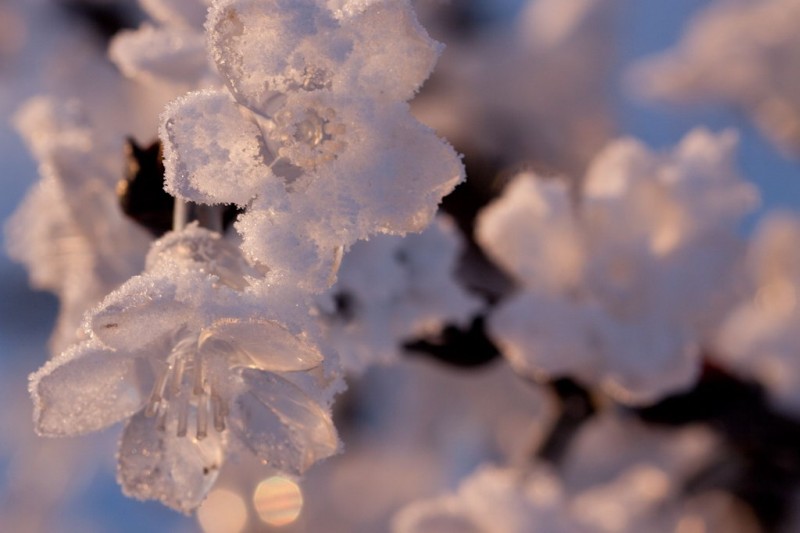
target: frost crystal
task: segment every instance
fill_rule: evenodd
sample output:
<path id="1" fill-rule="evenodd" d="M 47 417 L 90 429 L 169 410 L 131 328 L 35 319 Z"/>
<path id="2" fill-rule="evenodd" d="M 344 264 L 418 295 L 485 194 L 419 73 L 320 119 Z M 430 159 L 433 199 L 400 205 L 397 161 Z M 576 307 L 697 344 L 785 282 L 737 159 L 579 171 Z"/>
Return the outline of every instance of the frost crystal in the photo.
<path id="1" fill-rule="evenodd" d="M 9 254 L 28 268 L 33 286 L 51 291 L 59 296 L 61 307 L 58 322 L 51 343 L 52 350 L 57 353 L 75 341 L 83 313 L 128 278 L 141 270 L 149 239 L 146 234 L 123 216 L 117 205 L 115 188 L 120 175 L 121 146 L 100 135 L 89 122 L 81 105 L 75 101 L 61 102 L 45 97 L 37 97 L 30 100 L 16 115 L 16 124 L 39 162 L 42 179 L 32 190 L 7 225 Z"/>
<path id="2" fill-rule="evenodd" d="M 800 332 L 797 327 L 800 320 L 800 311 L 797 300 L 800 289 L 800 219 L 789 215 L 772 215 L 762 225 L 751 246 L 747 264 L 749 289 L 746 293 L 747 298 L 734 308 L 721 328 L 715 352 L 722 360 L 740 372 L 753 377 L 766 386 L 773 398 L 783 407 L 795 413 L 800 412 L 800 368 L 797 355 L 800 348 Z"/>
<path id="3" fill-rule="evenodd" d="M 30 389 L 34 399 L 36 431 L 49 436 L 74 435 L 94 431 L 129 417 L 120 445 L 119 478 L 127 494 L 144 499 L 157 499 L 185 513 L 197 507 L 214 482 L 227 450 L 237 442 L 277 469 L 300 474 L 315 462 L 336 452 L 338 442 L 323 391 L 328 385 L 321 353 L 306 335 L 284 321 L 271 318 L 265 309 L 254 316 L 255 301 L 266 294 L 249 290 L 264 274 L 243 259 L 236 248 L 216 234 L 193 225 L 181 232 L 168 234 L 153 246 L 144 275 L 132 278 L 87 315 L 86 326 L 91 338 L 64 352 L 31 376 Z M 272 294 L 272 302 L 281 296 Z"/>
<path id="4" fill-rule="evenodd" d="M 762 0 L 758 1 L 717 1 L 694 20 L 680 45 L 663 56 L 649 60 L 635 70 L 633 79 L 643 86 L 643 92 L 652 97 L 681 102 L 719 99 L 744 108 L 772 140 L 782 147 L 795 153 L 800 152 L 800 64 L 797 60 L 800 49 L 800 34 L 797 30 L 797 21 L 800 17 L 800 0 Z"/>
<path id="5" fill-rule="evenodd" d="M 373 363 L 386 363 L 396 359 L 398 346 L 409 339 L 438 333 L 445 323 L 465 324 L 478 307 L 479 302 L 465 293 L 453 278 L 456 262 L 462 247 L 457 230 L 449 219 L 441 218 L 420 235 L 410 235 L 403 238 L 395 236 L 378 236 L 368 241 L 356 243 L 343 260 L 337 284 L 321 298 L 322 315 L 327 326 L 326 341 L 336 347 L 346 368 L 356 374 Z"/>
<path id="6" fill-rule="evenodd" d="M 464 177 L 461 163 L 451 147 L 410 116 L 406 102 L 429 74 L 439 49 L 419 26 L 407 1 L 339 2 L 333 7 L 320 0 L 303 0 L 258 2 L 231 0 L 216 2 L 210 10 L 207 25 L 212 56 L 229 91 L 194 91 L 170 104 L 162 116 L 167 190 L 180 198 L 202 203 L 237 203 L 248 208 L 237 224 L 247 255 L 269 265 L 275 273 L 312 291 L 325 288 L 335 272 L 343 249 L 377 232 L 401 234 L 421 230 L 430 222 L 439 201 Z"/>
<path id="7" fill-rule="evenodd" d="M 480 214 L 476 237 L 491 257 L 521 283 L 521 291 L 502 304 L 490 318 L 490 332 L 517 370 L 538 376 L 574 376 L 586 382 L 599 384 L 610 394 L 622 402 L 646 403 L 690 384 L 697 372 L 700 347 L 722 310 L 740 244 L 735 232 L 741 218 L 754 204 L 755 192 L 738 178 L 732 164 L 735 137 L 730 132 L 715 136 L 701 130 L 690 133 L 671 154 L 657 155 L 631 139 L 616 142 L 599 154 L 590 168 L 575 203 L 562 181 L 544 181 L 530 174 L 518 176 L 501 198 Z"/>

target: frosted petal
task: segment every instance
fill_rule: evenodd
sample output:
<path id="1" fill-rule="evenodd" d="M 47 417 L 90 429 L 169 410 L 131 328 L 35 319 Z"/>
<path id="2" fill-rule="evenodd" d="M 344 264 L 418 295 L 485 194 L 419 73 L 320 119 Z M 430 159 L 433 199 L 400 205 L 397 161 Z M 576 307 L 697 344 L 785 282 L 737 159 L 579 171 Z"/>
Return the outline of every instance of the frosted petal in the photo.
<path id="1" fill-rule="evenodd" d="M 323 357 L 315 346 L 305 339 L 304 336 L 291 333 L 286 327 L 275 321 L 258 319 L 243 321 L 230 319 L 217 321 L 210 328 L 206 329 L 200 340 L 200 349 L 212 351 L 220 349 L 219 341 L 223 343 L 225 348 L 240 352 L 246 360 L 245 365 L 267 371 L 280 372 L 308 370 L 317 366 L 323 361 Z"/>
<path id="2" fill-rule="evenodd" d="M 316 91 L 329 88 L 331 74 L 345 59 L 353 45 L 336 32 L 338 25 L 329 12 L 313 0 L 271 0 L 260 2 L 249 0 L 224 0 L 215 4 L 210 11 L 207 26 L 209 30 L 211 53 L 219 71 L 237 101 L 253 110 L 266 114 L 277 92 Z"/>
<path id="3" fill-rule="evenodd" d="M 141 411 L 131 419 L 126 426 L 120 444 L 118 470 L 118 479 L 126 495 L 142 500 L 155 499 L 176 510 L 187 514 L 199 506 L 218 476 L 223 460 L 223 443 L 216 432 L 199 441 L 191 437 L 176 437 L 176 428 L 168 424 L 165 430 L 157 430 L 158 417 L 148 417 Z M 190 430 L 188 435 L 193 435 L 194 431 Z M 171 424 L 178 424 L 173 419 Z"/>
<path id="4" fill-rule="evenodd" d="M 235 399 L 234 412 L 231 417 L 231 429 L 257 456 L 277 469 L 293 473 L 302 473 L 317 461 L 335 453 L 338 448 L 338 440 L 330 415 L 301 389 L 275 374 L 253 370 L 244 370 L 242 376 L 250 390 Z"/>
<path id="5" fill-rule="evenodd" d="M 165 189 L 173 195 L 200 203 L 233 203 L 244 205 L 265 186 L 272 176 L 265 162 L 260 130 L 255 124 L 244 117 L 235 103 L 224 92 L 203 91 L 187 94 L 168 105 L 161 117 L 160 136 L 164 145 Z"/>
<path id="6" fill-rule="evenodd" d="M 443 46 L 431 39 L 419 23 L 409 2 L 405 0 L 377 0 L 362 10 L 345 9 L 340 20 L 343 26 L 352 33 L 353 49 L 344 68 L 337 70 L 334 85 L 340 87 L 347 87 L 374 98 L 385 101 L 405 101 L 411 98 L 433 69 Z"/>
<path id="7" fill-rule="evenodd" d="M 164 282 L 158 283 L 147 276 L 136 276 L 108 296 L 88 318 L 88 325 L 96 336 L 110 347 L 123 350 L 137 350 L 149 342 L 180 328 L 188 319 L 189 308 L 184 304 L 174 299 L 174 288 Z"/>
<path id="8" fill-rule="evenodd" d="M 137 78 L 142 76 L 192 87 L 197 85 L 209 71 L 209 63 L 206 55 L 205 40 L 200 32 L 170 28 L 155 28 L 147 24 L 134 31 L 125 31 L 116 35 L 110 45 L 109 56 L 125 75 L 131 78 Z"/>
<path id="9" fill-rule="evenodd" d="M 130 416 L 142 407 L 147 383 L 142 383 L 144 377 L 134 357 L 107 349 L 98 342 L 92 340 L 77 345 L 49 362 L 30 377 L 30 389 L 34 404 L 34 418 L 36 430 L 39 434 L 49 436 L 62 436 L 77 435 L 99 430 Z"/>
<path id="10" fill-rule="evenodd" d="M 377 231 L 399 234 L 422 231 L 430 222 L 442 197 L 449 193 L 464 178 L 464 170 L 458 155 L 449 144 L 437 137 L 435 133 L 411 117 L 404 103 L 372 110 L 352 110 L 359 123 L 348 117 L 348 128 L 359 129 L 346 137 L 347 147 L 331 165 L 319 169 L 320 176 L 307 194 L 320 213 L 330 213 L 330 227 L 337 228 L 356 227 L 354 238 L 363 238 Z M 345 199 L 356 202 L 356 210 Z"/>

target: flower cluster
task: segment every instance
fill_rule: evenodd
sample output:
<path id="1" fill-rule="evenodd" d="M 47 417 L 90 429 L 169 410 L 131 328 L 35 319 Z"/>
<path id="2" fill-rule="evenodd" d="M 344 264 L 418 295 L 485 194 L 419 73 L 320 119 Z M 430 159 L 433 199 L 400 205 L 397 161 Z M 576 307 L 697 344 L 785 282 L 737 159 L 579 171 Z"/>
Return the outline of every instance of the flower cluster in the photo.
<path id="1" fill-rule="evenodd" d="M 207 19 L 208 40 L 212 56 L 227 90 L 207 90 L 188 94 L 169 105 L 163 115 L 161 135 L 164 142 L 167 190 L 180 198 L 201 203 L 234 203 L 248 208 L 235 225 L 243 237 L 243 249 L 252 258 L 270 266 L 275 275 L 315 292 L 326 288 L 334 278 L 344 248 L 375 233 L 403 233 L 422 230 L 429 223 L 441 198 L 463 178 L 463 170 L 455 152 L 432 132 L 410 116 L 406 102 L 428 76 L 440 49 L 421 29 L 407 0 L 331 3 L 318 0 L 253 2 L 234 0 L 214 2 Z"/>
<path id="2" fill-rule="evenodd" d="M 735 230 L 743 215 L 751 209 L 757 197 L 751 186 L 738 178 L 731 161 L 736 139 L 730 132 L 715 136 L 700 129 L 688 135 L 672 154 L 654 154 L 633 139 L 614 142 L 596 157 L 574 198 L 564 181 L 542 179 L 532 174 L 519 175 L 500 198 L 481 213 L 476 236 L 489 255 L 521 284 L 521 290 L 498 308 L 490 318 L 490 332 L 517 370 L 540 377 L 573 376 L 602 386 L 609 394 L 626 403 L 649 402 L 689 385 L 696 375 L 701 347 L 719 315 L 741 246 Z"/>

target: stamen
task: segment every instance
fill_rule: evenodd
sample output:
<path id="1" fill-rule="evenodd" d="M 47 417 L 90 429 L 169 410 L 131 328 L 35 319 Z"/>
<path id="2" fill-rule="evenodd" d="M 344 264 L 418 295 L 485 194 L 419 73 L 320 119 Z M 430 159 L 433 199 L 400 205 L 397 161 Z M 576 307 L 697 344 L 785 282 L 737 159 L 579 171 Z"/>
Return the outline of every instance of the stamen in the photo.
<path id="1" fill-rule="evenodd" d="M 189 408 L 189 404 L 188 400 L 185 395 L 181 395 L 178 400 L 179 404 L 178 417 L 178 425 L 176 435 L 179 437 L 185 437 L 187 433 L 188 424 Z"/>
<path id="2" fill-rule="evenodd" d="M 217 394 L 213 393 L 211 395 L 211 403 L 213 418 L 213 424 L 216 431 L 221 432 L 225 430 L 225 406 L 220 398 Z"/>
<path id="3" fill-rule="evenodd" d="M 194 356 L 194 386 L 193 391 L 195 395 L 202 395 L 204 391 L 205 373 L 202 357 L 198 349 Z"/>
<path id="4" fill-rule="evenodd" d="M 167 408 L 163 409 L 162 409 L 160 414 L 158 417 L 156 426 L 157 430 L 164 432 L 166 429 Z"/>
<path id="5" fill-rule="evenodd" d="M 159 373 L 150 396 L 145 412 L 145 416 L 150 417 L 154 416 L 159 410 L 159 405 L 163 398 L 166 385 L 169 374 L 169 367 L 160 367 L 158 371 Z"/>
<path id="6" fill-rule="evenodd" d="M 208 400 L 205 394 L 200 394 L 197 398 L 197 422 L 196 439 L 201 440 L 207 436 L 208 424 Z"/>
<path id="7" fill-rule="evenodd" d="M 178 357 L 175 363 L 174 368 L 172 373 L 171 388 L 172 393 L 176 395 L 180 392 L 183 379 L 184 370 L 186 365 L 184 357 Z"/>

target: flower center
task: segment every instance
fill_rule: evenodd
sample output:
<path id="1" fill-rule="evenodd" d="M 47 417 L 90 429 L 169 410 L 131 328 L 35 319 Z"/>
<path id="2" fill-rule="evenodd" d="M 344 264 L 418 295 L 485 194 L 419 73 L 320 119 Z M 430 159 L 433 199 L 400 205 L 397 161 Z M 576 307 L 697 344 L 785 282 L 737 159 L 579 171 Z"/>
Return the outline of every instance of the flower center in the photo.
<path id="1" fill-rule="evenodd" d="M 336 112 L 329 108 L 308 108 L 302 109 L 288 107 L 281 110 L 274 117 L 274 131 L 272 137 L 277 144 L 277 152 L 280 158 L 305 171 L 312 171 L 324 164 L 336 159 L 345 148 L 346 144 L 342 139 L 346 131 L 344 124 L 336 121 Z"/>
<path id="2" fill-rule="evenodd" d="M 226 426 L 227 406 L 220 395 L 213 388 L 206 376 L 207 364 L 198 348 L 198 334 L 190 334 L 179 337 L 166 360 L 166 364 L 158 370 L 158 374 L 144 414 L 149 417 L 158 416 L 156 427 L 165 432 L 169 416 L 177 416 L 176 436 L 185 437 L 188 432 L 191 410 L 195 415 L 195 436 L 200 441 L 208 435 L 210 417 L 212 425 L 217 432 L 223 432 Z"/>

